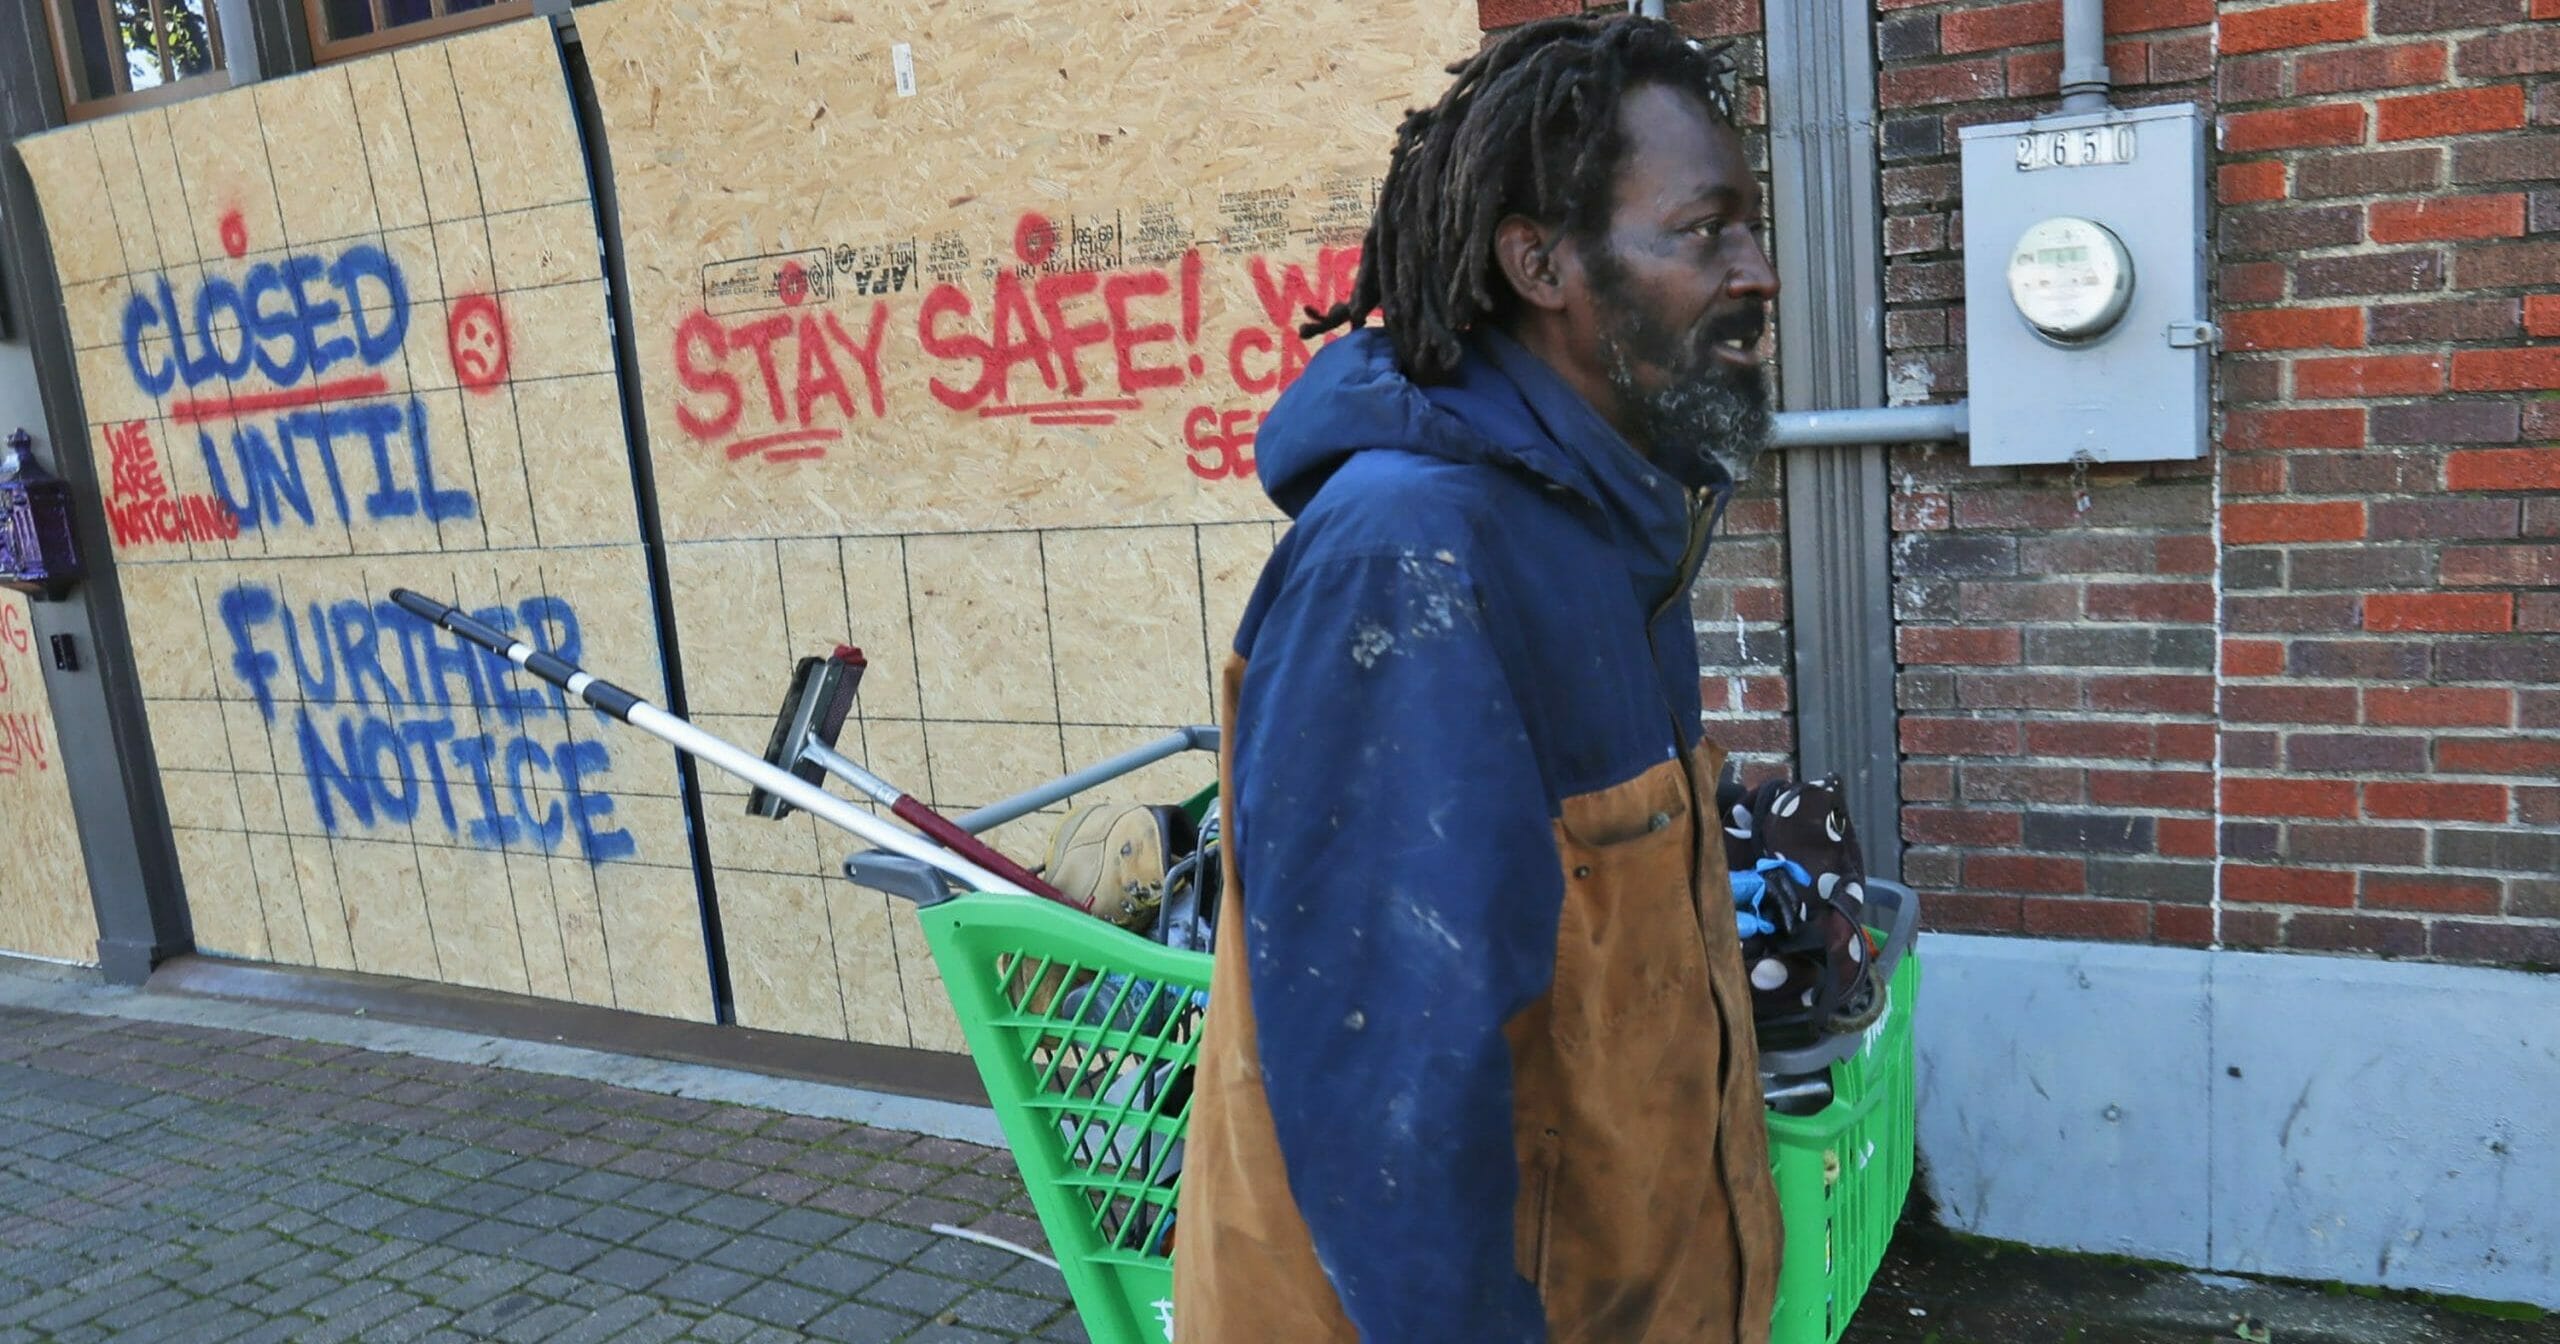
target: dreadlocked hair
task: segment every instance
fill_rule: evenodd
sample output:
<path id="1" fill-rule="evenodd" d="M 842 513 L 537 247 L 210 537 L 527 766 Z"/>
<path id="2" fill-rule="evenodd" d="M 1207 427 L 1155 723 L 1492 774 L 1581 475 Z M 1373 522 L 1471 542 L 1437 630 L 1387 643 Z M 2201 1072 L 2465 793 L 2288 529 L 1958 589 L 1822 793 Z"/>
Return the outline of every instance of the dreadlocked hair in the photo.
<path id="1" fill-rule="evenodd" d="M 1418 383 L 1444 382 L 1462 361 L 1464 335 L 1482 320 L 1503 316 L 1513 299 L 1492 249 L 1498 223 L 1517 213 L 1583 238 L 1594 237 L 1610 213 L 1615 173 L 1624 149 L 1619 109 L 1631 87 L 1656 83 L 1694 94 L 1727 126 L 1736 125 L 1732 80 L 1736 70 L 1726 44 L 1709 46 L 1686 37 L 1664 20 L 1618 16 L 1550 19 L 1514 29 L 1470 59 L 1449 68 L 1456 79 L 1435 106 L 1409 111 L 1398 131 L 1351 295 L 1326 312 L 1308 308 L 1302 338 L 1358 325 L 1380 312 L 1401 370 Z"/>

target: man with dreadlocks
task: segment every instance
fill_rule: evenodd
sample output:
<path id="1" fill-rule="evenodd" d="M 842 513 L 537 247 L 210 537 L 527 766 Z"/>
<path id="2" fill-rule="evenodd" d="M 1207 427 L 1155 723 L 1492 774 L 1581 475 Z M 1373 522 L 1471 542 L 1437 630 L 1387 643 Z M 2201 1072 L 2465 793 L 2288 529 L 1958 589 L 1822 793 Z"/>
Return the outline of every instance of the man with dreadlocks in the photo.
<path id="1" fill-rule="evenodd" d="M 1780 1238 L 1743 968 L 1710 799 L 1722 753 L 1703 741 L 1689 587 L 1723 502 L 1765 439 L 1769 423 L 1756 348 L 1777 283 L 1757 237 L 1760 195 L 1732 121 L 1729 62 L 1656 19 L 1572 19 L 1527 25 L 1457 67 L 1445 97 L 1402 123 L 1352 298 L 1306 328 L 1338 332 L 1269 414 L 1256 446 L 1264 489 L 1295 520 L 1249 603 L 1224 680 L 1230 881 L 1186 1153 L 1173 1316 L 1184 1344 L 1466 1344 L 1766 1341 Z"/>

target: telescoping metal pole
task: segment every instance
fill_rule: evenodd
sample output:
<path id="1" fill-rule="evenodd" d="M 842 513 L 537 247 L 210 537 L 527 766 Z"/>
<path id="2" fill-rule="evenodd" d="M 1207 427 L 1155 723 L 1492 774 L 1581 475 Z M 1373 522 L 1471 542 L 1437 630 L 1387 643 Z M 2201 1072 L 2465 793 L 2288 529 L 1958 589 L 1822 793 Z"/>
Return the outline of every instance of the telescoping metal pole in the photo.
<path id="1" fill-rule="evenodd" d="M 594 708 L 727 771 L 879 847 L 936 867 L 976 890 L 1029 894 L 1020 885 L 863 811 L 860 807 L 658 708 L 552 654 L 539 651 L 454 608 L 410 590 L 395 588 L 390 595 L 397 605 L 423 620 L 499 655 L 581 699 Z"/>

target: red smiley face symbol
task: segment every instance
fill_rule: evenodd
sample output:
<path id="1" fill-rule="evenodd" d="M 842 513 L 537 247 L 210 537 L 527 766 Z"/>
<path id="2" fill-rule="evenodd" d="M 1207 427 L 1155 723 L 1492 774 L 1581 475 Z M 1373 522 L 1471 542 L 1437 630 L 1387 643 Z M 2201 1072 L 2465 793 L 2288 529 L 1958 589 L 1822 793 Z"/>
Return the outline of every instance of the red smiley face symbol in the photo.
<path id="1" fill-rule="evenodd" d="M 509 363 L 509 339 L 503 315 L 493 296 L 475 295 L 456 300 L 448 325 L 448 353 L 460 384 L 467 390 L 489 392 L 505 379 Z"/>

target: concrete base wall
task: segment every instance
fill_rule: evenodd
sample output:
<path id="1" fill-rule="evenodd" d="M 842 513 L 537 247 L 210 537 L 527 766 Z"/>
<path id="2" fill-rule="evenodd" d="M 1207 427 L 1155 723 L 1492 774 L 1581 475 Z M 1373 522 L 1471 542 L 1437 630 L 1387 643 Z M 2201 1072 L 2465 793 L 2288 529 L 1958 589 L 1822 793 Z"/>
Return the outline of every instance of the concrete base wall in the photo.
<path id="1" fill-rule="evenodd" d="M 1921 945 L 1928 972 L 1918 1020 L 1921 1156 L 1944 1219 L 1959 1230 L 2043 1246 L 2132 1255 L 2209 1269 L 2415 1289 L 2560 1307 L 2560 976 L 2423 964 L 1930 934 Z"/>

